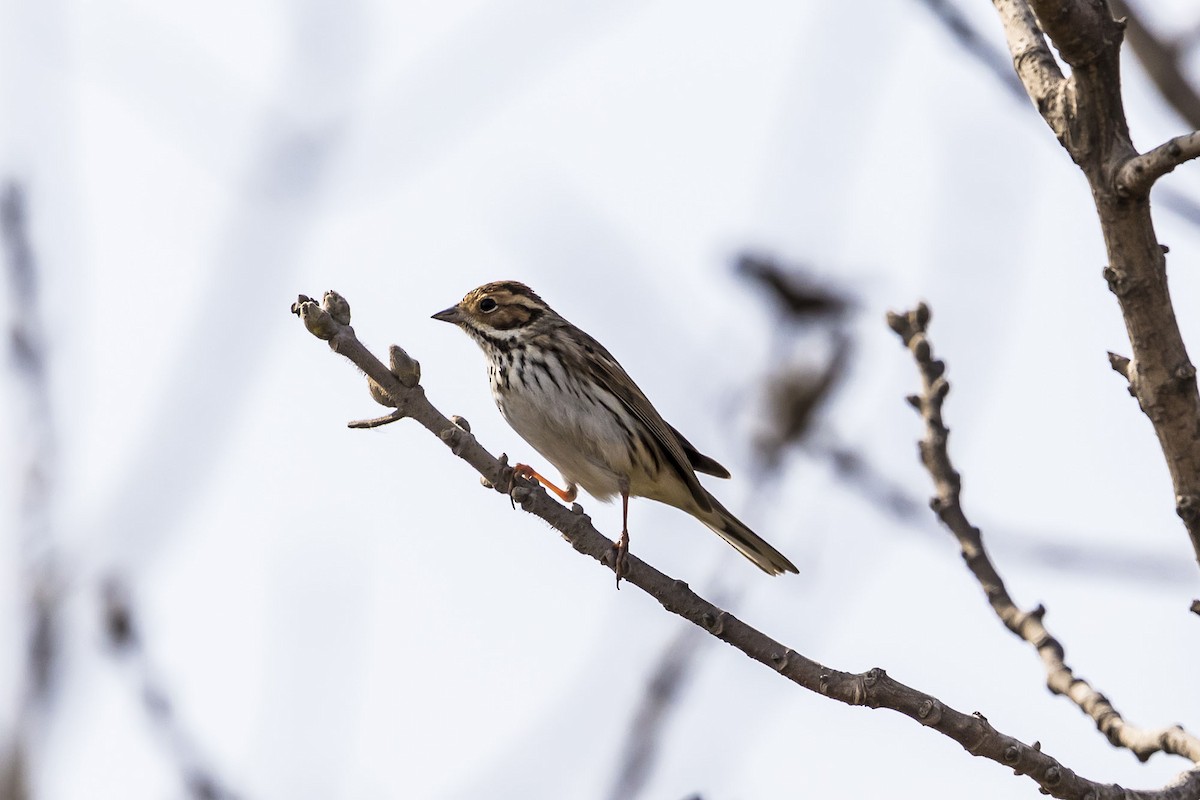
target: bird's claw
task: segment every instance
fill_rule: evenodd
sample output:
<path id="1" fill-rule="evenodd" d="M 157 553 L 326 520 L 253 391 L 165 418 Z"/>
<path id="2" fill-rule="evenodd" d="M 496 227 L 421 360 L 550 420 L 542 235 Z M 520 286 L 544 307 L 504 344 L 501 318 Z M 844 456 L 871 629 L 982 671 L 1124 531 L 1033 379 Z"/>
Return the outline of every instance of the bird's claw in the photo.
<path id="1" fill-rule="evenodd" d="M 619 539 L 613 543 L 614 557 L 614 561 L 613 566 L 616 577 L 616 585 L 619 590 L 621 579 L 628 574 L 629 569 L 628 564 L 629 542 L 629 536 L 627 530 L 623 530 Z"/>

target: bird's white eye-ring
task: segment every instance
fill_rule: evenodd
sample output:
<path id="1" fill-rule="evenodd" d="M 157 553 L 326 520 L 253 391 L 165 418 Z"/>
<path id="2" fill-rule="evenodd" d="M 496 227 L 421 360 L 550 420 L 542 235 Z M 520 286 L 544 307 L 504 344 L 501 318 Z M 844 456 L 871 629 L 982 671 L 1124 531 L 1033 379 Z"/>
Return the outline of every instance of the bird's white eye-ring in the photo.
<path id="1" fill-rule="evenodd" d="M 486 297 L 480 301 L 479 306 L 480 310 L 486 313 L 494 311 L 498 305 L 494 298 Z"/>

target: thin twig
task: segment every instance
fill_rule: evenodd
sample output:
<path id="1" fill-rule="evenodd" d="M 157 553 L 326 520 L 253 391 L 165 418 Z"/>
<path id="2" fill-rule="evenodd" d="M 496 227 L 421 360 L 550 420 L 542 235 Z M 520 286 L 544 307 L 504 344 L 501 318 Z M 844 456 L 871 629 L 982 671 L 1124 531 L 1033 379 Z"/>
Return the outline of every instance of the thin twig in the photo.
<path id="1" fill-rule="evenodd" d="M 1200 130 L 1174 138 L 1156 148 L 1126 161 L 1118 172 L 1116 183 L 1118 190 L 1130 196 L 1145 196 L 1160 177 L 1169 173 L 1185 162 L 1200 157 Z"/>
<path id="2" fill-rule="evenodd" d="M 879 668 L 856 674 L 831 669 L 785 646 L 697 595 L 683 581 L 673 580 L 631 554 L 624 579 L 656 599 L 667 610 L 687 620 L 806 689 L 850 705 L 892 709 L 956 741 L 973 755 L 985 757 L 1029 777 L 1054 797 L 1104 800 L 1193 800 L 1200 791 L 1200 770 L 1185 773 L 1176 783 L 1158 790 L 1135 791 L 1085 780 L 1036 747 L 1025 744 L 994 729 L 982 715 L 959 712 L 931 696 L 895 681 Z M 468 463 L 498 492 L 511 485 L 511 468 L 485 450 L 471 433 L 456 425 L 428 402 L 422 387 L 393 374 L 358 341 L 349 322 L 348 307 L 340 296 L 327 292 L 321 305 L 304 295 L 291 307 L 312 334 L 328 341 L 332 350 L 348 358 L 389 396 L 393 404 L 448 445 L 454 454 Z M 542 488 L 518 483 L 509 494 L 526 511 L 549 523 L 577 550 L 613 568 L 613 543 L 596 529 L 578 503 L 568 508 L 553 500 Z M 331 311 L 347 311 L 341 321 Z"/>
<path id="3" fill-rule="evenodd" d="M 1034 647 L 1044 663 L 1049 691 L 1067 697 L 1096 722 L 1097 727 L 1113 745 L 1131 750 L 1139 760 L 1145 761 L 1156 752 L 1176 753 L 1200 765 L 1200 739 L 1175 726 L 1153 729 L 1143 729 L 1127 723 L 1106 698 L 1073 672 L 1064 662 L 1064 648 L 1043 626 L 1044 606 L 1025 613 L 1015 605 L 984 546 L 980 530 L 968 521 L 960 501 L 961 479 L 949 458 L 947 442 L 949 432 L 943 421 L 942 406 L 950 387 L 943 362 L 934 358 L 926 332 L 931 313 L 924 303 L 904 314 L 889 313 L 887 321 L 913 355 L 921 375 L 922 391 L 908 399 L 924 420 L 925 432 L 919 444 L 922 462 L 934 481 L 935 491 L 931 506 L 958 541 L 964 561 L 982 587 L 994 611 L 1008 629 Z"/>
<path id="4" fill-rule="evenodd" d="M 355 429 L 369 429 L 378 427 L 398 421 L 405 418 L 404 414 L 396 412 L 379 417 L 361 420 L 357 420 L 347 423 L 347 427 Z"/>

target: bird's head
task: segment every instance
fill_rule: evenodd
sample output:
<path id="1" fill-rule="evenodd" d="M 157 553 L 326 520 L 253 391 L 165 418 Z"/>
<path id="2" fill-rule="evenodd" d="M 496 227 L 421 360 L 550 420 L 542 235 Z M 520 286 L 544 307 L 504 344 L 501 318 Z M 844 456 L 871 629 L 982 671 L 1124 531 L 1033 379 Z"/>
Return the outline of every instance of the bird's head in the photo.
<path id="1" fill-rule="evenodd" d="M 471 291 L 457 304 L 432 315 L 433 319 L 449 322 L 457 325 L 476 339 L 509 339 L 534 325 L 544 316 L 553 312 L 537 294 L 527 286 L 515 281 L 500 281 L 486 284 Z"/>

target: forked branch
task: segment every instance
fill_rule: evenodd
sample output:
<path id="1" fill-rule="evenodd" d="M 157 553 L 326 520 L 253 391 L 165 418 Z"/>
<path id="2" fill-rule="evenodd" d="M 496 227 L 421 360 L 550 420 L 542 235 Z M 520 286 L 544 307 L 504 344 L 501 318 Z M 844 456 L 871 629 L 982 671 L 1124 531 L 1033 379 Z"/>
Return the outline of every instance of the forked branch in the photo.
<path id="1" fill-rule="evenodd" d="M 1200 563 L 1200 402 L 1195 369 L 1190 360 L 1175 315 L 1166 274 L 1165 251 L 1155 235 L 1148 194 L 1155 181 L 1186 160 L 1200 156 L 1200 134 L 1188 134 L 1140 156 L 1131 141 L 1121 93 L 1120 48 L 1125 22 L 1114 19 L 1107 0 L 995 0 L 1018 74 L 1042 116 L 1088 180 L 1105 243 L 1108 262 L 1102 273 L 1120 306 L 1130 340 L 1131 358 L 1122 371 L 1135 398 L 1155 429 L 1174 488 L 1174 504 Z M 1069 77 L 1056 79 L 1046 36 L 1072 69 Z"/>
<path id="2" fill-rule="evenodd" d="M 1096 800 L 1193 800 L 1200 790 L 1200 776 L 1190 773 L 1175 785 L 1152 791 L 1133 791 L 1084 779 L 1039 749 L 995 730 L 982 715 L 961 713 L 927 694 L 897 682 L 879 668 L 856 674 L 831 669 L 786 647 L 697 595 L 683 581 L 673 580 L 631 554 L 624 579 L 656 599 L 668 611 L 682 617 L 804 688 L 846 704 L 894 710 L 956 741 L 973 755 L 985 757 L 1033 779 L 1046 793 L 1056 797 Z M 513 485 L 513 474 L 504 457 L 492 457 L 463 425 L 457 425 L 430 404 L 419 384 L 419 368 L 400 348 L 393 348 L 394 371 L 390 371 L 359 342 L 349 324 L 349 307 L 340 296 L 327 292 L 321 304 L 303 295 L 292 308 L 312 334 L 328 341 L 331 348 L 356 364 L 376 386 L 372 394 L 385 394 L 399 414 L 413 418 L 449 446 L 453 453 L 476 469 L 498 492 Z M 554 526 L 575 549 L 612 568 L 613 550 L 610 539 L 597 531 L 578 503 L 568 508 L 555 501 L 541 488 L 519 479 L 509 494 L 522 508 Z"/>
<path id="3" fill-rule="evenodd" d="M 1180 755 L 1200 765 L 1200 739 L 1175 726 L 1147 730 L 1127 723 L 1103 694 L 1079 677 L 1064 663 L 1064 648 L 1043 626 L 1044 606 L 1025 612 L 1016 606 L 985 549 L 980 530 L 969 522 L 960 502 L 961 480 L 948 455 L 948 429 L 943 422 L 942 407 L 950 388 L 943 361 L 934 358 L 926 330 L 931 314 L 924 302 L 905 314 L 889 313 L 887 321 L 913 355 L 920 373 L 922 386 L 920 394 L 907 398 L 924 422 L 924 434 L 919 443 L 921 459 L 936 486 L 931 506 L 959 543 L 964 561 L 983 589 L 995 613 L 1010 631 L 1035 647 L 1045 667 L 1047 684 L 1052 693 L 1067 697 L 1095 722 L 1097 727 L 1114 746 L 1130 749 L 1141 762 L 1158 752 Z M 1185 774 L 1193 796 L 1200 796 L 1200 767 Z"/>

